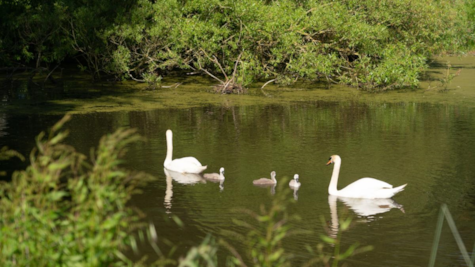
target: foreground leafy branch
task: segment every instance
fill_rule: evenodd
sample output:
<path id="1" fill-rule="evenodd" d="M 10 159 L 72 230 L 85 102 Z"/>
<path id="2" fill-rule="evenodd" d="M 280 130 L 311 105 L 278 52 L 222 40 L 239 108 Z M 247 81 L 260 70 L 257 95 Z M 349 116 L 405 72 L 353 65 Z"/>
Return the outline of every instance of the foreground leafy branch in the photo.
<path id="1" fill-rule="evenodd" d="M 130 235 L 139 224 L 137 213 L 125 205 L 140 184 L 150 178 L 147 174 L 124 170 L 120 164 L 128 145 L 142 139 L 132 130 L 119 130 L 102 138 L 91 160 L 63 142 L 68 135 L 68 131 L 61 131 L 62 126 L 70 118 L 66 115 L 61 121 L 54 125 L 49 133 L 41 133 L 36 139 L 36 148 L 30 153 L 30 165 L 23 171 L 15 171 L 10 182 L 1 184 L 0 189 L 0 262 L 2 266 L 70 266 L 74 265 L 93 266 L 125 265 L 130 263 L 121 251 L 131 245 Z"/>

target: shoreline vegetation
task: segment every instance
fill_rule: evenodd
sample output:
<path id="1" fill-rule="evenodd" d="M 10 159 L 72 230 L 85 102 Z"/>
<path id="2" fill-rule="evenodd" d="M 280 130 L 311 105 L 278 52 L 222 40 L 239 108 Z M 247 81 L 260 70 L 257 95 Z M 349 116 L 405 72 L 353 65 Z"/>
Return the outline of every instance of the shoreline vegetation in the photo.
<path id="1" fill-rule="evenodd" d="M 93 80 L 129 80 L 146 83 L 153 87 L 161 87 L 168 74 L 178 70 L 190 75 L 202 75 L 210 77 L 215 81 L 214 91 L 221 93 L 244 93 L 249 85 L 258 81 L 264 84 L 289 85 L 302 81 L 349 85 L 362 90 L 377 91 L 418 86 L 423 71 L 427 69 L 429 60 L 436 55 L 469 51 L 474 45 L 475 5 L 473 1 L 456 0 L 451 2 L 427 0 L 419 1 L 382 1 L 372 0 L 362 1 L 344 0 L 340 1 L 316 0 L 297 1 L 293 0 L 271 1 L 246 0 L 242 1 L 220 0 L 199 0 L 189 1 L 167 0 L 154 2 L 146 0 L 106 1 L 83 1 L 69 0 L 47 1 L 40 0 L 18 1 L 0 1 L 0 70 L 11 75 L 20 71 L 26 71 L 31 79 L 40 72 L 45 82 L 55 84 L 57 75 L 65 64 L 75 64 L 81 70 L 90 74 Z"/>
<path id="2" fill-rule="evenodd" d="M 337 102 L 341 105 L 360 103 L 374 107 L 388 105 L 443 105 L 452 108 L 475 108 L 475 93 L 471 77 L 475 75 L 473 56 L 457 56 L 439 57 L 430 64 L 430 69 L 424 72 L 418 87 L 413 89 L 388 90 L 383 93 L 374 93 L 374 91 L 364 91 L 343 85 L 334 85 L 328 88 L 325 83 L 305 82 L 301 80 L 290 86 L 278 86 L 272 83 L 261 89 L 263 82 L 258 82 L 248 85 L 245 95 L 232 95 L 214 94 L 214 80 L 205 76 L 175 76 L 170 73 L 162 83 L 167 86 L 172 84 L 181 83 L 177 88 L 150 88 L 147 84 L 139 83 L 129 80 L 115 82 L 103 81 L 90 82 L 88 74 L 75 72 L 68 68 L 64 69 L 63 74 L 56 86 L 50 83 L 42 84 L 45 79 L 37 75 L 29 81 L 25 73 L 19 73 L 10 78 L 0 76 L 3 104 L 2 108 L 5 112 L 17 114 L 80 114 L 100 112 L 122 112 L 177 108 L 193 108 L 211 105 L 231 109 L 244 106 L 267 105 L 292 105 L 319 102 Z"/>

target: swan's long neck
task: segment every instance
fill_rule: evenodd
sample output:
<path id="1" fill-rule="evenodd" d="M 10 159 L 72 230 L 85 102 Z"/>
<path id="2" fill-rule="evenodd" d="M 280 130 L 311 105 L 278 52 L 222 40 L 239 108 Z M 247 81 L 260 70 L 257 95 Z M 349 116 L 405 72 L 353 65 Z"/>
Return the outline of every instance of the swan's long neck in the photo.
<path id="1" fill-rule="evenodd" d="M 277 181 L 275 177 L 276 176 L 275 173 L 272 173 L 271 176 L 272 181 L 275 183 L 277 183 Z"/>
<path id="2" fill-rule="evenodd" d="M 165 159 L 164 164 L 165 165 L 172 161 L 173 147 L 173 136 L 171 131 L 169 129 L 166 134 L 167 146 L 167 154 Z"/>
<path id="3" fill-rule="evenodd" d="M 335 157 L 334 162 L 334 167 L 330 183 L 328 188 L 328 192 L 330 195 L 334 195 L 338 192 L 337 187 L 338 180 L 341 163 L 341 158 L 337 157 Z"/>

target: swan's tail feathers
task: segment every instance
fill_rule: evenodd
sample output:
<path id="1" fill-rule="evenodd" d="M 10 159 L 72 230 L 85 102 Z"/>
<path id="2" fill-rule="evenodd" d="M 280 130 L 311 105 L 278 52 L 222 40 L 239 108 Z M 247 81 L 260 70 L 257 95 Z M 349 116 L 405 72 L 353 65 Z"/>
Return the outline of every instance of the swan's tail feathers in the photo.
<path id="1" fill-rule="evenodd" d="M 200 173 L 205 170 L 207 169 L 207 165 L 205 166 L 201 166 L 199 173 Z"/>
<path id="2" fill-rule="evenodd" d="M 405 184 L 398 187 L 394 188 L 393 189 L 394 194 L 396 194 L 404 190 L 404 189 L 407 184 Z"/>
<path id="3" fill-rule="evenodd" d="M 196 166 L 192 166 L 187 168 L 183 170 L 182 169 L 182 173 L 186 173 L 199 174 L 203 172 L 203 171 L 207 169 L 207 166 L 200 166 L 194 165 Z"/>

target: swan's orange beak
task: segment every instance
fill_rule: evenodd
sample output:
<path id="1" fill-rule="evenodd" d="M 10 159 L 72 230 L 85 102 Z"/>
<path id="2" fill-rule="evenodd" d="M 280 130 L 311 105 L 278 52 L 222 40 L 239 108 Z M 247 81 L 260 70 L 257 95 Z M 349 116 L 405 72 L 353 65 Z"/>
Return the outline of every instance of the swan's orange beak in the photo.
<path id="1" fill-rule="evenodd" d="M 332 162 L 331 158 L 326 164 L 326 165 L 330 165 Z"/>

